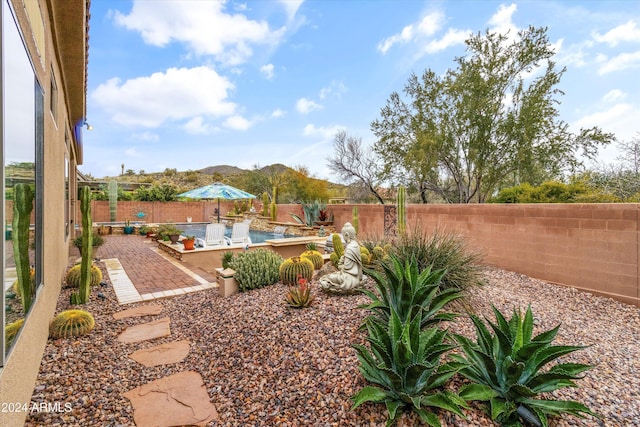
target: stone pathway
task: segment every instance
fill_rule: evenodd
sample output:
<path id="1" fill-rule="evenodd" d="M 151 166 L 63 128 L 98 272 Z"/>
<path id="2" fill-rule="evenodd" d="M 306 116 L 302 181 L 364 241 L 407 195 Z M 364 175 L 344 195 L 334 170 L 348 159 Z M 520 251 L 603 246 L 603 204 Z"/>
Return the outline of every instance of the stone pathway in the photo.
<path id="1" fill-rule="evenodd" d="M 137 427 L 164 427 L 188 425 L 205 426 L 208 422 L 219 419 L 216 409 L 211 402 L 201 375 L 193 371 L 185 371 L 153 381 L 122 394 L 130 400 L 133 407 L 133 417 Z M 180 362 L 187 356 L 191 344 L 187 339 L 163 344 L 131 353 L 128 357 L 147 367 L 152 367 Z M 170 335 L 170 318 L 165 317 L 155 320 L 127 327 L 117 338 L 119 342 L 132 343 L 144 341 Z M 150 304 L 114 313 L 113 317 L 117 320 L 128 318 L 160 315 L 163 306 Z"/>

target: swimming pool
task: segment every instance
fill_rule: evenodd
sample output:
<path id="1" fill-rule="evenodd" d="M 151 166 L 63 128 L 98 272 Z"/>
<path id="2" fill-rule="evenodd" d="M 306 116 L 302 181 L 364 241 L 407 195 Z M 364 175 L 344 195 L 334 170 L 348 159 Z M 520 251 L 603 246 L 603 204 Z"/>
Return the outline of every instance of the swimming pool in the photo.
<path id="1" fill-rule="evenodd" d="M 250 229 L 249 236 L 253 244 L 262 243 L 266 240 L 273 239 L 293 237 L 298 237 L 294 235 L 276 234 L 277 233 Z M 184 235 L 192 235 L 198 238 L 205 239 L 206 229 L 206 223 L 188 224 L 178 224 L 176 225 L 178 229 L 183 230 L 181 234 Z M 225 234 L 227 237 L 231 237 L 232 228 L 227 225 Z"/>

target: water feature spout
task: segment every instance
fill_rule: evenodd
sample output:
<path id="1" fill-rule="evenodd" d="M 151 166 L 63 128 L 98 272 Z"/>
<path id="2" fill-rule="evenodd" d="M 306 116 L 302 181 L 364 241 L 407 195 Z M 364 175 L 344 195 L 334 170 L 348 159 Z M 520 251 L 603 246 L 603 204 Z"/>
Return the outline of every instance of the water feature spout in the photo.
<path id="1" fill-rule="evenodd" d="M 279 225 L 274 227 L 274 234 L 279 236 L 283 236 L 284 235 L 287 228 L 287 226 L 286 226 Z"/>

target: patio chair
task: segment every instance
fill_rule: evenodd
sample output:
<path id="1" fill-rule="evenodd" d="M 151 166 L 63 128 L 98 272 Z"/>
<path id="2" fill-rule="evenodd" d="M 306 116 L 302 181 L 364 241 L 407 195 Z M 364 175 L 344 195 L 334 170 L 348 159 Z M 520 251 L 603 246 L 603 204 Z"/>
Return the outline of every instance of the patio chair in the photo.
<path id="1" fill-rule="evenodd" d="M 239 244 L 248 245 L 252 243 L 249 236 L 249 223 L 242 222 L 240 223 L 234 223 L 232 229 L 232 234 L 230 240 L 230 244 Z"/>
<path id="2" fill-rule="evenodd" d="M 205 246 L 218 246 L 225 245 L 225 234 L 226 226 L 221 223 L 212 223 L 206 225 L 205 242 Z"/>

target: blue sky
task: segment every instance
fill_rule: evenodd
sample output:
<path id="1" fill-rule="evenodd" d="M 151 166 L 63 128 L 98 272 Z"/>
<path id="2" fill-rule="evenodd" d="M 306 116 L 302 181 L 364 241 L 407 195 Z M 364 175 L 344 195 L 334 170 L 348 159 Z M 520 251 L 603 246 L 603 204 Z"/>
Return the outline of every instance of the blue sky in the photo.
<path id="1" fill-rule="evenodd" d="M 544 25 L 556 50 L 555 63 L 568 68 L 559 86 L 566 94 L 560 98 L 562 118 L 576 131 L 581 127 L 599 126 L 623 140 L 631 140 L 640 130 L 640 1 L 538 1 L 516 2 L 472 1 L 364 0 L 250 1 L 170 0 L 113 1 L 93 0 L 91 7 L 87 119 L 94 129 L 84 134 L 84 163 L 79 169 L 96 177 L 119 175 L 121 168 L 157 172 L 171 167 L 185 172 L 223 163 L 245 169 L 277 163 L 305 167 L 316 177 L 331 179 L 326 159 L 333 154 L 333 136 L 341 129 L 371 145 L 375 140 L 369 126 L 394 90 L 400 92 L 412 71 L 420 75 L 427 67 L 439 73 L 455 66 L 454 58 L 464 54 L 464 41 L 469 34 L 488 29 L 503 32 Z M 612 146 L 600 158 L 610 162 L 617 156 Z"/>

